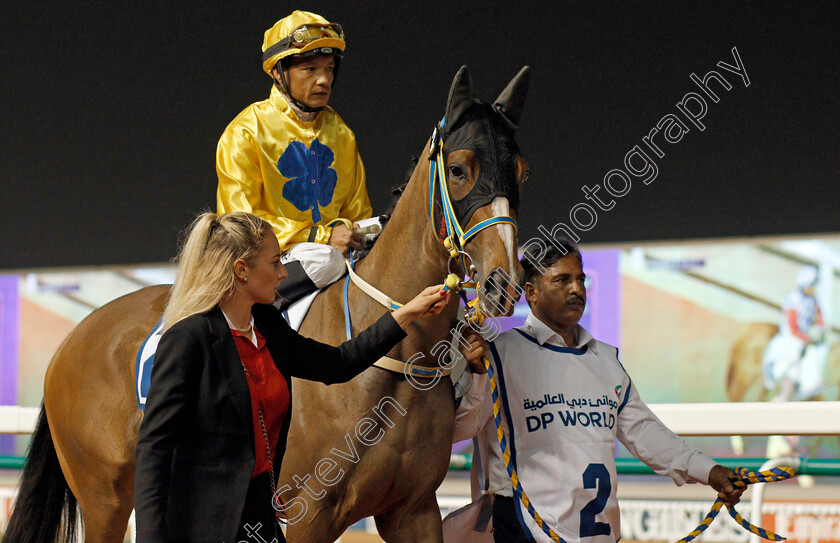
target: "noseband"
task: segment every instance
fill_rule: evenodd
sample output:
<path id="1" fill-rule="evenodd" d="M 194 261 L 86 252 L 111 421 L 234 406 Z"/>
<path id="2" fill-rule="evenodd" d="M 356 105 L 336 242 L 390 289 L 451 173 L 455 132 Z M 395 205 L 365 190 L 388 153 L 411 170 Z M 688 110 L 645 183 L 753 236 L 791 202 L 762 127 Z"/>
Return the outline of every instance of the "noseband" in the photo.
<path id="1" fill-rule="evenodd" d="M 444 144 L 442 131 L 445 121 L 445 116 L 434 129 L 431 138 L 428 156 L 430 164 L 429 201 L 430 225 L 436 239 L 441 242 L 449 252 L 447 267 L 448 272 L 442 290 L 447 291 L 460 292 L 465 288 L 478 288 L 477 282 L 472 280 L 475 270 L 472 258 L 465 249 L 466 245 L 480 232 L 489 227 L 499 224 L 511 224 L 517 232 L 517 222 L 511 217 L 506 215 L 494 216 L 480 222 L 465 232 L 462 227 L 453 206 L 446 177 L 445 161 L 443 151 Z M 370 297 L 392 311 L 397 309 L 403 305 L 393 300 L 358 276 L 353 269 L 353 259 L 345 261 L 349 276 L 345 283 L 345 310 L 348 306 L 347 299 L 347 287 L 350 280 Z M 445 234 L 442 238 L 436 230 L 435 208 L 436 192 L 439 197 L 443 211 Z M 465 301 L 470 312 L 478 310 L 478 298 L 470 302 Z M 463 274 L 457 273 L 451 268 L 460 258 Z M 346 312 L 347 335 L 349 340 L 349 313 Z"/>

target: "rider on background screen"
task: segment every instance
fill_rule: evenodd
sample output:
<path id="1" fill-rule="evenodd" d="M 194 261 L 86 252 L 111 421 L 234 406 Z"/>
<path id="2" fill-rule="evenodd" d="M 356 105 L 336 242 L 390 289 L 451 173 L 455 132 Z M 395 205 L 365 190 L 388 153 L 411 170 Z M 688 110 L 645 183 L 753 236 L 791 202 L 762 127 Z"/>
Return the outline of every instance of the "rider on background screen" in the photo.
<path id="1" fill-rule="evenodd" d="M 788 295 L 783 304 L 778 333 L 769 342 L 762 361 L 763 367 L 764 386 L 772 395 L 771 401 L 798 401 L 815 399 L 822 393 L 824 386 L 824 375 L 830 346 L 825 342 L 826 330 L 819 305 L 814 295 L 818 279 L 818 270 L 811 265 L 800 268 L 796 277 L 796 289 Z M 771 458 L 790 455 L 808 455 L 808 442 L 802 442 L 799 436 L 770 435 L 767 442 L 766 455 Z M 801 487 L 814 486 L 814 477 L 804 475 L 797 478 Z"/>
<path id="2" fill-rule="evenodd" d="M 810 399 L 820 394 L 823 384 L 823 373 L 827 356 L 828 346 L 824 343 L 825 329 L 822 314 L 814 294 L 818 276 L 817 268 L 810 266 L 805 266 L 798 271 L 796 279 L 797 288 L 784 300 L 778 334 L 769 343 L 763 359 L 764 379 L 765 388 L 771 391 L 777 391 L 773 399 L 777 401 L 800 400 Z"/>

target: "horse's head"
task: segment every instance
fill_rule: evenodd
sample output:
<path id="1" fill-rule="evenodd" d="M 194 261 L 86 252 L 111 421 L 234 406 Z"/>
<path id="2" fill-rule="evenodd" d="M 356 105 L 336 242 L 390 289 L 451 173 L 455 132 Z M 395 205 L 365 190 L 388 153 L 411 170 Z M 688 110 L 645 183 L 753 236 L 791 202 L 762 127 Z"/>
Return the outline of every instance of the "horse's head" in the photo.
<path id="1" fill-rule="evenodd" d="M 512 79 L 492 105 L 474 98 L 469 70 L 464 65 L 457 74 L 450 89 L 441 136 L 443 143 L 442 153 L 452 210 L 464 232 L 494 217 L 509 217 L 515 220 L 518 214 L 520 186 L 528 174 L 528 164 L 520 154 L 515 137 L 529 83 L 529 67 L 525 67 Z M 518 260 L 516 229 L 510 222 L 499 222 L 483 229 L 464 243 L 463 250 L 474 259 L 475 278 L 481 285 L 482 309 L 490 316 L 511 315 L 518 296 L 517 284 L 521 283 L 522 269 Z M 444 206 L 437 197 L 434 226 L 441 237 Z"/>

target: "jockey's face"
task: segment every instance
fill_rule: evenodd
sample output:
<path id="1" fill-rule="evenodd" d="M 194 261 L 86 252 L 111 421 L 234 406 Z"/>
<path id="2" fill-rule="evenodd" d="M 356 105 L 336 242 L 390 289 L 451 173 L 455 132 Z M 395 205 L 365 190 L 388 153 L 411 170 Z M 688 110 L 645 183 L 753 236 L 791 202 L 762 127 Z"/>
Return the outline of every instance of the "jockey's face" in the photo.
<path id="1" fill-rule="evenodd" d="M 525 293 L 532 310 L 538 318 L 555 330 L 567 329 L 577 324 L 583 314 L 586 301 L 585 275 L 577 255 L 569 254 L 558 259 L 553 265 L 546 269 L 546 273 L 536 279 L 536 283 L 526 282 Z"/>
<path id="2" fill-rule="evenodd" d="M 327 106 L 329 100 L 334 76 L 335 62 L 333 56 L 316 56 L 314 57 L 293 57 L 290 65 L 285 74 L 292 96 L 299 101 L 312 108 Z"/>

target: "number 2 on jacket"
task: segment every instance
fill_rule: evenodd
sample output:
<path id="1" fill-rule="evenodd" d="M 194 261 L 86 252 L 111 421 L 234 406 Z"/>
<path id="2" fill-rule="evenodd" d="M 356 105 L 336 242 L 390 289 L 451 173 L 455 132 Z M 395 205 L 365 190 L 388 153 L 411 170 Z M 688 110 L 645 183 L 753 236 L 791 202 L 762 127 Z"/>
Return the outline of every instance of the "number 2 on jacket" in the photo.
<path id="1" fill-rule="evenodd" d="M 585 489 L 597 488 L 597 493 L 595 498 L 586 504 L 580 513 L 580 538 L 586 537 L 610 534 L 611 530 L 609 523 L 595 521 L 595 517 L 604 510 L 611 492 L 611 484 L 609 472 L 604 464 L 589 464 L 582 476 Z"/>

